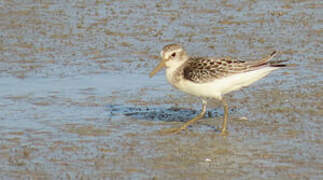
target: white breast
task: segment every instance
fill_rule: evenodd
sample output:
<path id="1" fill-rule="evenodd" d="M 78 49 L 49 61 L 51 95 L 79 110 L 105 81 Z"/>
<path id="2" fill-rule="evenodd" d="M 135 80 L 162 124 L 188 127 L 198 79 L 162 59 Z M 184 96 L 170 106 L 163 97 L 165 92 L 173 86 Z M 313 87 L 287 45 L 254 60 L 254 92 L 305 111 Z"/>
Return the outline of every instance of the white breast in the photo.
<path id="1" fill-rule="evenodd" d="M 252 71 L 236 74 L 223 78 L 214 80 L 210 82 L 204 83 L 195 83 L 191 81 L 183 79 L 177 82 L 172 81 L 174 74 L 175 70 L 171 68 L 167 68 L 166 73 L 167 78 L 170 83 L 175 87 L 189 94 L 196 96 L 206 97 L 210 97 L 214 98 L 221 99 L 224 94 L 237 90 L 243 87 L 245 87 L 262 78 L 269 74 L 272 71 L 278 69 L 277 67 L 265 67 L 260 69 Z"/>

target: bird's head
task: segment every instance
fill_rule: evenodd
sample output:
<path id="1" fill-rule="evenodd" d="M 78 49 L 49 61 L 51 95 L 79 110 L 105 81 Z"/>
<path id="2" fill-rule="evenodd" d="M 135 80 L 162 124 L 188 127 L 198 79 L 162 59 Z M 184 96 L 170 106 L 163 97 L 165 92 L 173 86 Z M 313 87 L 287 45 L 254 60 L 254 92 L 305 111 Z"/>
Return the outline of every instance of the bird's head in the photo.
<path id="1" fill-rule="evenodd" d="M 171 44 L 164 46 L 164 47 L 160 53 L 161 59 L 160 63 L 159 63 L 149 75 L 151 77 L 153 76 L 164 67 L 169 67 L 179 65 L 183 63 L 187 58 L 186 52 L 182 46 L 178 44 Z"/>

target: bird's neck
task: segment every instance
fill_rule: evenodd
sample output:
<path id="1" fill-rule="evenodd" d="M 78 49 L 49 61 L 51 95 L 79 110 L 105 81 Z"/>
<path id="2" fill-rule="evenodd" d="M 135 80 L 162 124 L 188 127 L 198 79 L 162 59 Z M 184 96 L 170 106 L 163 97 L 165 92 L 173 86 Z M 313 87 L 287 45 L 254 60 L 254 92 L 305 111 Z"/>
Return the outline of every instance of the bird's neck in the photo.
<path id="1" fill-rule="evenodd" d="M 181 75 L 183 70 L 183 68 L 189 57 L 185 57 L 185 59 L 180 60 L 182 61 L 169 62 L 165 65 L 167 66 L 166 71 L 166 76 L 168 80 L 171 84 L 175 86 L 176 82 L 180 81 L 182 77 Z"/>

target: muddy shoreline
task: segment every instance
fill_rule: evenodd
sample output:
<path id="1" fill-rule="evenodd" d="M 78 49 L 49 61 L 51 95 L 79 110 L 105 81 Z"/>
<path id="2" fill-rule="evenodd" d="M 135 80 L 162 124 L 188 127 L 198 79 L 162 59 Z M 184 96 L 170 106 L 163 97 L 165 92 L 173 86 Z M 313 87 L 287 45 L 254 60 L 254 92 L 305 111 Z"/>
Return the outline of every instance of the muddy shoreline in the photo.
<path id="1" fill-rule="evenodd" d="M 62 2 L 28 1 L 7 1 L 0 4 L 0 179 L 323 179 L 323 135 L 322 131 L 323 103 L 323 85 L 322 32 L 322 3 L 314 0 L 261 1 L 196 1 L 192 2 L 108 1 L 76 1 Z M 161 136 L 158 132 L 163 129 L 178 126 L 198 113 L 201 107 L 199 99 L 173 89 L 166 81 L 164 71 L 149 79 L 148 74 L 159 61 L 159 52 L 164 45 L 176 42 L 183 44 L 191 55 L 240 57 L 245 60 L 260 58 L 275 50 L 280 52 L 280 58 L 298 66 L 274 72 L 264 79 L 245 89 L 226 96 L 230 109 L 229 136 L 225 138 L 218 136 L 223 112 L 216 101 L 209 103 L 208 110 L 210 114 L 184 132 L 176 135 Z"/>

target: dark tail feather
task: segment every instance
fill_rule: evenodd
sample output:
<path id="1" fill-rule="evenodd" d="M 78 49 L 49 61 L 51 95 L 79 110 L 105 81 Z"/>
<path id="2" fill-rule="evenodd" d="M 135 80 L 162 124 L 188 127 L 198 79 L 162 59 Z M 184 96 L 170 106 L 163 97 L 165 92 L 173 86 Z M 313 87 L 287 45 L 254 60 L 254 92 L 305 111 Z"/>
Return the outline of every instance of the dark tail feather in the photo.
<path id="1" fill-rule="evenodd" d="M 289 60 L 276 60 L 278 61 L 273 61 L 266 63 L 268 64 L 272 67 L 286 67 L 289 65 L 287 64 L 283 64 Z"/>
<path id="2" fill-rule="evenodd" d="M 289 65 L 285 64 L 273 64 L 272 66 L 272 64 L 269 66 L 274 67 L 287 67 Z"/>
<path id="3" fill-rule="evenodd" d="M 295 67 L 298 65 L 296 64 L 285 64 L 285 62 L 289 61 L 287 60 L 278 60 L 276 61 L 268 62 L 268 64 L 272 67 Z"/>
<path id="4" fill-rule="evenodd" d="M 298 65 L 294 64 L 287 64 L 285 63 L 289 60 L 282 60 L 270 61 L 272 58 L 278 54 L 278 51 L 273 51 L 269 56 L 265 57 L 260 60 L 256 61 L 251 61 L 249 65 L 251 66 L 249 67 L 257 68 L 265 66 L 276 67 L 294 67 Z"/>
<path id="5" fill-rule="evenodd" d="M 273 51 L 270 55 L 261 59 L 257 61 L 252 61 L 248 64 L 252 67 L 259 67 L 269 64 L 269 62 L 272 58 L 278 54 L 278 53 L 277 51 Z"/>
<path id="6" fill-rule="evenodd" d="M 277 55 L 279 53 L 275 50 L 271 53 L 270 57 L 273 57 Z"/>

